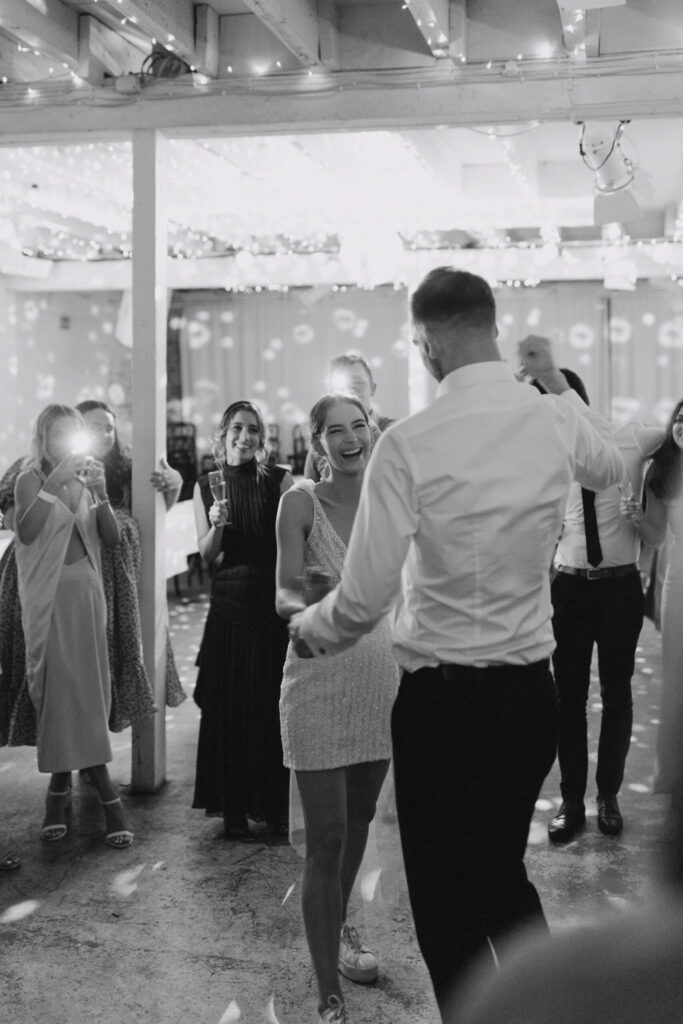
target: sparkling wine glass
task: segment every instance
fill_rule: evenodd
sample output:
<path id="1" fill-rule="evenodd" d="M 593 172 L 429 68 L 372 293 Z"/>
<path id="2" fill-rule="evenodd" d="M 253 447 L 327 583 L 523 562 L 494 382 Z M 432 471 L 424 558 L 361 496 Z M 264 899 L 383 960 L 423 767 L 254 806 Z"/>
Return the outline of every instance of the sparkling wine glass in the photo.
<path id="1" fill-rule="evenodd" d="M 222 470 L 210 471 L 208 475 L 209 486 L 213 497 L 216 502 L 221 502 L 226 500 L 227 496 L 227 484 Z"/>

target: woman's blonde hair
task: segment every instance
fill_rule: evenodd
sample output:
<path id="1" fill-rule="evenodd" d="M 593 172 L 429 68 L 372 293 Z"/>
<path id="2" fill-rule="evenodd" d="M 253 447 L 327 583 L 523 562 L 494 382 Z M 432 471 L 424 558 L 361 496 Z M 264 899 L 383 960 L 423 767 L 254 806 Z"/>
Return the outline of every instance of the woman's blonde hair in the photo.
<path id="1" fill-rule="evenodd" d="M 267 460 L 269 452 L 265 422 L 260 409 L 253 403 L 246 400 L 238 400 L 231 404 L 224 412 L 213 440 L 212 452 L 217 465 L 222 468 L 226 464 L 225 439 L 231 423 L 238 412 L 245 411 L 252 414 L 256 418 L 259 435 L 259 447 L 256 453 L 255 458 L 259 468 Z"/>
<path id="2" fill-rule="evenodd" d="M 54 403 L 45 407 L 38 416 L 34 425 L 31 442 L 30 454 L 25 467 L 33 469 L 42 477 L 46 477 L 54 467 L 53 463 L 47 452 L 47 441 L 50 428 L 59 418 L 68 417 L 74 419 L 79 429 L 85 429 L 85 425 L 82 415 L 75 408 L 65 405 Z"/>

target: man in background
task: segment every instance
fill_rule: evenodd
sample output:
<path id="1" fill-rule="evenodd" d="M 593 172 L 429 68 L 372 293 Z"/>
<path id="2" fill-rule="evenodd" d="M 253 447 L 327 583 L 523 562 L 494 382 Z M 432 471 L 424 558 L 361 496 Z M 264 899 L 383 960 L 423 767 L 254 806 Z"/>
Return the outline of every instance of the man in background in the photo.
<path id="1" fill-rule="evenodd" d="M 330 363 L 330 369 L 327 380 L 327 387 L 330 391 L 351 393 L 361 401 L 369 416 L 373 448 L 379 437 L 394 420 L 377 415 L 372 406 L 372 401 L 377 388 L 368 360 L 360 352 L 350 351 L 333 358 Z M 327 463 L 325 456 L 316 454 L 311 447 L 307 455 L 303 476 L 317 483 L 325 474 Z"/>
<path id="2" fill-rule="evenodd" d="M 619 483 L 597 493 L 573 483 L 554 560 L 555 575 L 551 587 L 555 644 L 553 668 L 559 703 L 558 742 L 562 804 L 547 828 L 551 842 L 568 843 L 584 826 L 588 764 L 586 708 L 590 686 L 590 673 L 593 650 L 597 646 L 602 713 L 596 774 L 598 827 L 604 835 L 617 835 L 624 826 L 617 796 L 622 784 L 631 735 L 633 718 L 631 681 L 635 665 L 635 651 L 643 623 L 644 599 L 639 569 L 640 539 L 636 528 L 620 513 L 621 496 L 641 501 L 644 465 L 664 439 L 664 430 L 637 422 L 607 425 L 624 460 L 626 472 Z M 519 343 L 519 355 L 523 370 L 534 379 L 542 377 L 552 363 L 550 340 L 532 334 Z M 589 400 L 580 378 L 566 369 L 563 373 L 585 401 Z"/>

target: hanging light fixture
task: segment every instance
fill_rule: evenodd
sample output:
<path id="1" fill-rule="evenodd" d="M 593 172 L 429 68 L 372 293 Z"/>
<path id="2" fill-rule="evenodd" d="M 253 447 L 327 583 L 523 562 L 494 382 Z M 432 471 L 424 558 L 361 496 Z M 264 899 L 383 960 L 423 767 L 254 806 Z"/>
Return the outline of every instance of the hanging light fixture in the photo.
<path id="1" fill-rule="evenodd" d="M 642 211 L 630 187 L 634 180 L 637 168 L 636 163 L 623 152 L 620 143 L 627 121 L 616 122 L 587 122 L 582 124 L 579 146 L 580 155 L 586 167 L 594 173 L 594 220 L 596 224 L 634 220 L 641 215 Z"/>

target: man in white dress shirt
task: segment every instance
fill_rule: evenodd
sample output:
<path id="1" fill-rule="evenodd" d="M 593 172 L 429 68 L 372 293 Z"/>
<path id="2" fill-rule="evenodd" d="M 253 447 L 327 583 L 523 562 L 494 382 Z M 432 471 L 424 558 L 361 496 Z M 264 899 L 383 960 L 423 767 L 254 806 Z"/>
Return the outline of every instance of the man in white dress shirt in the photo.
<path id="1" fill-rule="evenodd" d="M 586 509 L 586 496 L 577 482 L 572 485 L 554 565 L 557 572 L 552 584 L 553 623 L 556 646 L 552 659 L 559 704 L 558 741 L 562 804 L 547 828 L 551 842 L 568 843 L 584 826 L 588 764 L 586 712 L 593 648 L 597 646 L 602 712 L 596 771 L 598 829 L 605 835 L 619 835 L 624 825 L 617 797 L 622 783 L 631 736 L 633 719 L 631 681 L 635 666 L 635 653 L 644 618 L 644 598 L 639 570 L 640 538 L 635 525 L 621 514 L 621 497 L 641 503 L 644 465 L 662 443 L 665 430 L 633 421 L 608 426 L 625 463 L 625 473 L 620 483 L 589 497 L 594 510 Z M 552 362 L 549 339 L 531 334 L 519 344 L 520 360 L 525 371 L 534 377 Z M 593 541 L 586 513 L 593 518 Z M 594 557 L 591 546 L 597 541 Z"/>
<path id="2" fill-rule="evenodd" d="M 302 637 L 314 653 L 334 653 L 352 644 L 394 606 L 403 579 L 403 599 L 395 626 L 394 652 L 403 674 L 392 718 L 397 811 L 409 891 L 417 935 L 443 1015 L 453 991 L 474 959 L 513 927 L 532 920 L 547 928 L 538 894 L 526 875 L 524 856 L 529 826 L 541 784 L 555 758 L 557 701 L 548 661 L 553 648 L 549 569 L 572 479 L 599 490 L 620 481 L 624 466 L 618 451 L 588 423 L 588 410 L 555 369 L 546 382 L 547 390 L 568 393 L 560 400 L 517 382 L 497 350 L 494 296 L 485 280 L 474 275 L 444 266 L 431 272 L 411 297 L 414 336 L 427 369 L 440 382 L 434 403 L 390 428 L 378 442 L 365 478 L 341 582 L 328 597 L 291 619 L 291 632 Z"/>

